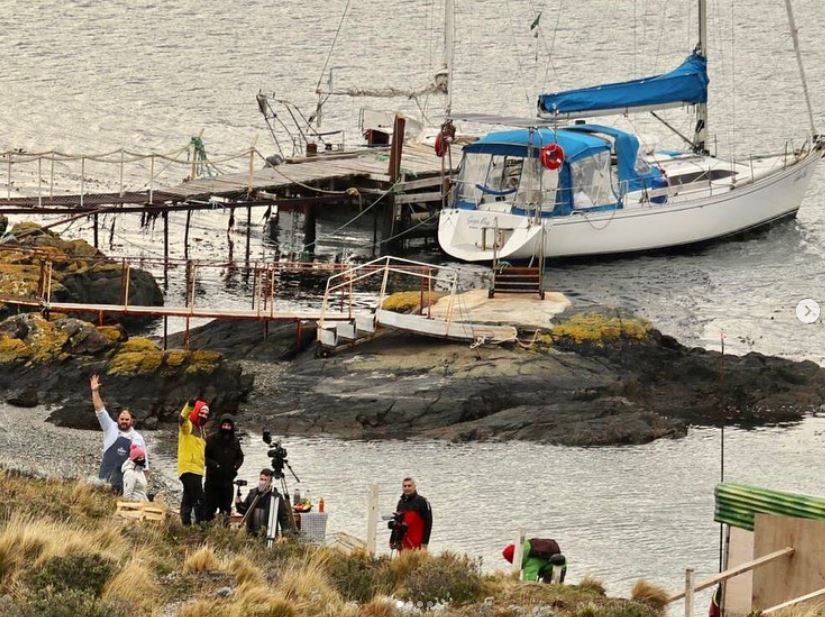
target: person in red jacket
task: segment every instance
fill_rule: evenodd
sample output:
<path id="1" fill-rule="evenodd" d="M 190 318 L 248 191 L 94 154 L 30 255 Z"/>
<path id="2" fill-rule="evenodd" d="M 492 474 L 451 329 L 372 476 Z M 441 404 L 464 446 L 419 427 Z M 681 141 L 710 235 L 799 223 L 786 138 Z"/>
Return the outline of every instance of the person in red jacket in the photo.
<path id="1" fill-rule="evenodd" d="M 422 496 L 417 493 L 416 484 L 413 478 L 407 476 L 402 483 L 402 495 L 396 507 L 396 511 L 403 514 L 403 522 L 406 528 L 399 545 L 397 550 L 426 549 L 429 542 L 432 526 L 432 514 L 429 502 Z"/>

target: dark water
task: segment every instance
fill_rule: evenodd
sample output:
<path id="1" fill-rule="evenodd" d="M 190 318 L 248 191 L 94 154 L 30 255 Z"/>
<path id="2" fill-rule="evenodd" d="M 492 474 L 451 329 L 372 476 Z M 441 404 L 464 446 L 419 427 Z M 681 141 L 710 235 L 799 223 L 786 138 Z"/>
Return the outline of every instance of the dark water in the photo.
<path id="1" fill-rule="evenodd" d="M 47 3 L 0 1 L 0 52 L 5 60 L 0 91 L 0 149 L 57 150 L 85 154 L 117 150 L 169 152 L 183 147 L 202 129 L 208 152 L 215 157 L 241 152 L 254 143 L 265 152 L 275 151 L 253 100 L 259 88 L 291 98 L 308 109 L 315 105 L 314 91 L 345 2 L 249 3 L 241 7 L 187 0 Z M 362 534 L 361 498 L 369 481 L 381 481 L 388 508 L 398 480 L 410 470 L 420 478 L 423 492 L 432 498 L 438 515 L 433 547 L 454 547 L 483 554 L 488 565 L 501 565 L 494 555 L 519 524 L 560 538 L 573 563 L 572 577 L 591 572 L 604 578 L 612 591 L 626 591 L 630 580 L 641 574 L 675 587 L 686 564 L 708 574 L 715 566 L 716 527 L 711 522 L 711 489 L 717 478 L 716 432 L 698 429 L 683 440 L 636 447 L 584 450 L 523 444 L 451 446 L 435 443 L 386 444 L 290 439 L 294 462 L 316 494 L 324 494 L 334 514 L 333 526 Z M 638 312 L 686 343 L 716 348 L 724 331 L 727 350 L 740 354 L 751 350 L 824 362 L 825 331 L 821 322 L 804 326 L 793 316 L 797 301 L 809 297 L 825 303 L 822 260 L 825 235 L 825 172 L 820 166 L 797 219 L 750 238 L 676 254 L 550 265 L 550 285 L 584 301 L 616 304 Z M 655 73 L 677 65 L 695 44 L 695 3 L 596 0 L 586 3 L 530 0 L 459 2 L 454 109 L 526 115 L 533 113 L 535 93 Z M 711 131 L 721 154 L 782 151 L 786 139 L 805 135 L 807 124 L 783 3 L 710 1 Z M 441 2 L 352 2 L 330 62 L 340 88 L 426 83 L 439 61 Z M 731 433 L 730 474 L 745 482 L 818 492 L 813 469 L 822 421 L 814 419 L 792 428 Z M 825 19 L 820 0 L 794 1 L 817 123 L 824 125 L 825 68 L 816 54 Z M 193 217 L 193 258 L 226 257 L 232 240 L 235 259 L 243 255 L 244 217 L 228 234 L 226 214 L 206 211 Z M 161 228 L 140 228 L 136 219 L 103 217 L 107 252 L 158 256 Z M 371 220 L 334 232 L 354 214 L 342 211 L 320 220 L 318 253 L 367 253 L 372 234 Z M 268 258 L 301 246 L 300 222 L 283 215 L 274 241 L 268 240 L 258 212 L 252 223 L 252 258 Z M 214 305 L 237 305 L 249 282 L 226 268 L 203 278 L 201 300 Z M 345 127 L 349 143 L 357 141 L 357 107 L 385 108 L 385 101 L 333 99 L 327 108 L 325 128 Z M 117 166 L 89 161 L 85 170 L 87 189 L 118 190 Z M 662 146 L 677 145 L 668 130 L 642 117 L 623 121 Z M 56 191 L 79 190 L 78 162 L 56 165 Z M 15 165 L 12 192 L 36 190 L 35 166 Z M 147 161 L 126 167 L 126 184 L 136 188 L 149 184 Z M 189 167 L 175 164 L 157 171 L 157 184 L 178 183 Z M 183 216 L 172 218 L 173 255 L 180 256 Z M 680 130 L 689 132 L 692 120 L 677 109 L 666 114 Z M 90 239 L 90 222 L 78 220 L 66 233 Z M 534 39 L 528 25 L 542 10 L 542 36 Z M 442 102 L 434 96 L 421 104 L 435 117 Z M 223 170 L 245 169 L 245 157 L 222 164 Z M 168 302 L 179 302 L 183 288 L 173 282 Z M 415 103 L 403 100 L 394 106 L 415 112 Z"/>

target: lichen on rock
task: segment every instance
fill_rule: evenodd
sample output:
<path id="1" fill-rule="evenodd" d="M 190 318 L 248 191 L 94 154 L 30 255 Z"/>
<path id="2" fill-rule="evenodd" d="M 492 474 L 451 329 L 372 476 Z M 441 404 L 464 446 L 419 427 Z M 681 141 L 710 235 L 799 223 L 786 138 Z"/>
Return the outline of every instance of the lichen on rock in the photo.
<path id="1" fill-rule="evenodd" d="M 646 319 L 635 316 L 609 315 L 601 312 L 577 313 L 555 324 L 549 334 L 541 336 L 540 340 L 547 344 L 564 338 L 577 344 L 588 343 L 602 344 L 621 339 L 633 339 L 639 341 L 645 341 L 653 327 Z"/>
<path id="2" fill-rule="evenodd" d="M 407 313 L 417 311 L 424 307 L 434 304 L 446 294 L 439 292 L 406 291 L 393 293 L 383 300 L 381 309 L 399 313 Z"/>

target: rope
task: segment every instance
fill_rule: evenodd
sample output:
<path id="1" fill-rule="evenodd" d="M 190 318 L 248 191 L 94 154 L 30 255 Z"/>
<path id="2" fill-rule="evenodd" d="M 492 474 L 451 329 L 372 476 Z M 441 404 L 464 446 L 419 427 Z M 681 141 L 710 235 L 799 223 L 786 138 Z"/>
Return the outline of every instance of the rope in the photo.
<path id="1" fill-rule="evenodd" d="M 348 10 L 350 4 L 350 0 L 347 0 L 337 29 L 328 54 L 320 74 L 318 82 L 316 86 L 316 92 L 320 94 L 320 86 L 327 69 L 330 60 L 340 33 L 346 18 Z"/>

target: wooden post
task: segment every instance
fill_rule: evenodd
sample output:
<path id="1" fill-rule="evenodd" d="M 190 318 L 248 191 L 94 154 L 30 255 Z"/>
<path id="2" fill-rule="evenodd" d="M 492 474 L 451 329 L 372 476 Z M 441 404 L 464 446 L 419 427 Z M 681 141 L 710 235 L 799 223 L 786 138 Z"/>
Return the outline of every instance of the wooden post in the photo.
<path id="1" fill-rule="evenodd" d="M 367 552 L 371 555 L 375 555 L 377 544 L 377 532 L 379 504 L 379 486 L 376 484 L 371 484 L 369 488 L 368 499 L 367 526 L 367 540 L 366 538 Z"/>
<path id="2" fill-rule="evenodd" d="M 253 190 L 254 184 L 254 159 L 255 149 L 253 144 L 249 151 L 249 170 L 247 191 L 247 195 L 251 196 Z"/>
<path id="3" fill-rule="evenodd" d="M 85 176 L 85 156 L 81 154 L 81 166 L 80 189 L 80 206 L 82 210 L 84 203 Z"/>
<path id="4" fill-rule="evenodd" d="M 315 249 L 315 244 L 317 236 L 317 217 L 316 206 L 308 204 L 304 210 L 304 246 L 309 253 L 314 253 Z"/>
<path id="5" fill-rule="evenodd" d="M 167 350 L 168 342 L 167 344 L 168 332 L 168 316 L 163 316 L 163 351 Z"/>
<path id="6" fill-rule="evenodd" d="M 168 214 L 168 210 L 164 210 L 163 215 L 163 224 L 164 246 L 164 290 L 168 289 L 168 271 L 169 249 L 169 237 Z"/>
<path id="7" fill-rule="evenodd" d="M 99 219 L 98 214 L 93 214 L 93 244 L 96 249 L 98 249 L 99 233 Z"/>
<path id="8" fill-rule="evenodd" d="M 129 262 L 125 262 L 125 275 L 124 298 L 124 309 L 128 308 L 129 295 L 130 283 L 130 266 Z"/>
<path id="9" fill-rule="evenodd" d="M 519 528 L 517 532 L 514 544 L 514 554 L 512 566 L 512 572 L 518 574 L 519 581 L 521 579 L 522 563 L 524 554 L 523 552 L 525 536 L 525 532 L 523 528 Z"/>
<path id="10" fill-rule="evenodd" d="M 42 207 L 42 156 L 38 156 L 38 164 L 37 168 L 38 180 L 38 207 Z"/>
<path id="11" fill-rule="evenodd" d="M 188 260 L 189 256 L 189 240 L 191 217 L 192 211 L 187 208 L 184 236 L 184 258 Z"/>
<path id="12" fill-rule="evenodd" d="M 247 219 L 246 238 L 246 242 L 245 261 L 248 268 L 250 258 L 250 251 L 251 229 L 251 206 L 247 206 Z"/>
<path id="13" fill-rule="evenodd" d="M 50 194 L 49 192 L 50 201 L 53 200 L 54 192 L 54 152 L 52 152 L 50 156 Z"/>
<path id="14" fill-rule="evenodd" d="M 148 200 L 150 204 L 153 203 L 154 176 L 154 167 L 155 157 L 154 153 L 150 155 L 150 168 L 149 191 Z"/>
<path id="15" fill-rule="evenodd" d="M 123 179 L 124 175 L 124 167 L 125 163 L 124 158 L 124 151 L 122 147 L 120 150 L 120 157 L 119 180 L 119 196 L 123 198 L 124 192 L 124 183 Z"/>
<path id="16" fill-rule="evenodd" d="M 401 166 L 405 128 L 405 119 L 401 114 L 396 114 L 393 131 L 388 172 L 391 184 L 395 184 L 399 181 L 401 173 Z M 394 196 L 391 192 L 385 199 L 383 232 L 382 236 L 385 241 L 394 235 L 395 229 L 395 223 L 398 218 L 398 207 L 395 201 Z M 388 250 L 391 246 L 384 246 L 384 250 Z"/>
<path id="17" fill-rule="evenodd" d="M 685 572 L 685 594 L 684 611 L 685 617 L 693 617 L 694 605 L 694 596 L 695 574 L 694 569 L 688 567 Z"/>
<path id="18" fill-rule="evenodd" d="M 7 157 L 7 173 L 8 171 L 7 180 L 7 198 L 10 199 L 11 197 L 12 170 L 12 154 L 8 152 Z"/>

